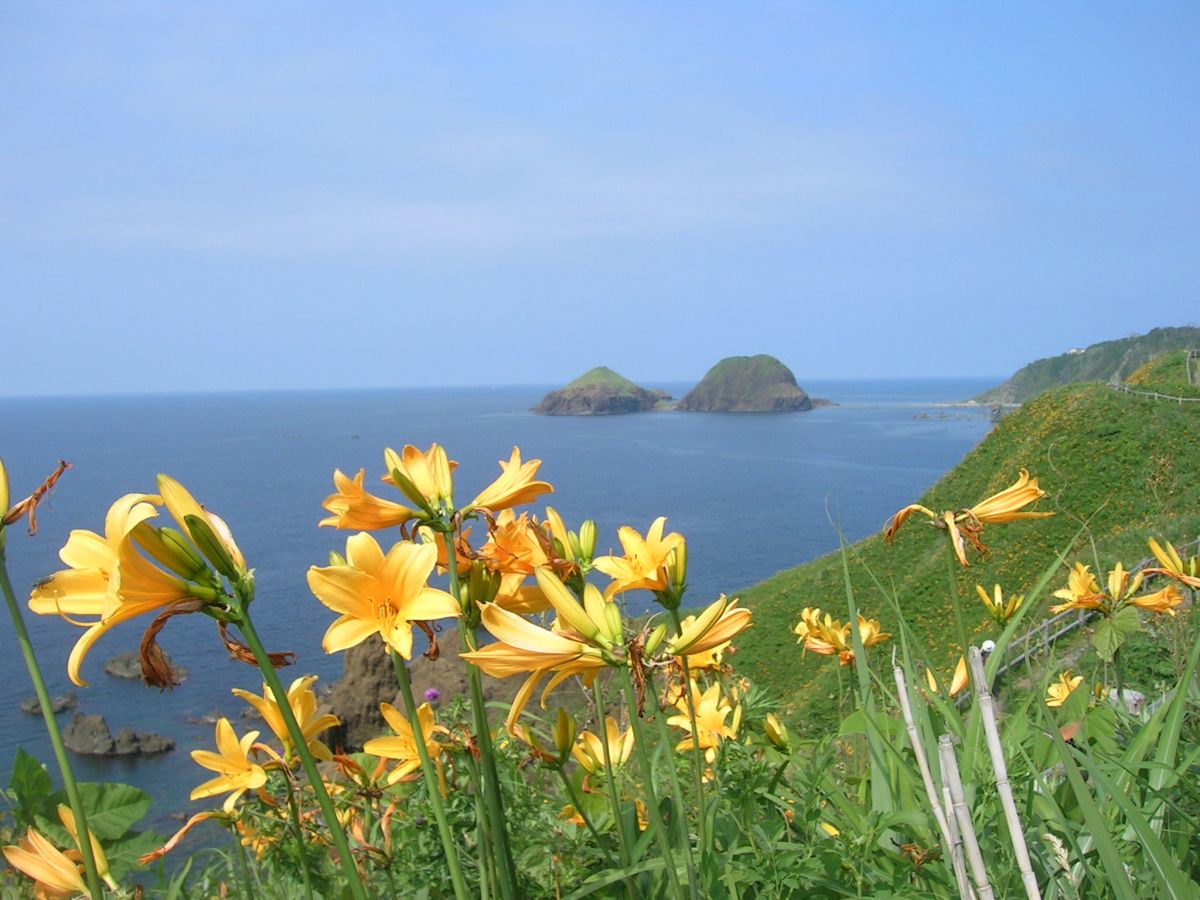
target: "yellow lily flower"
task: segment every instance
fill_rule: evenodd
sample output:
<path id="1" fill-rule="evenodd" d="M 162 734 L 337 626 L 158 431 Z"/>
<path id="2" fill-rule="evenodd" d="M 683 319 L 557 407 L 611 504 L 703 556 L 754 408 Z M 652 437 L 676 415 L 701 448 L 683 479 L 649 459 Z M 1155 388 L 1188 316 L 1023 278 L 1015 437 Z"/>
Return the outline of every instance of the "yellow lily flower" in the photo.
<path id="1" fill-rule="evenodd" d="M 986 590 L 980 585 L 976 585 L 976 591 L 991 617 L 999 624 L 1003 624 L 1013 617 L 1024 603 L 1024 595 L 1019 594 L 1010 596 L 1006 602 L 1000 584 L 994 584 L 993 595 L 989 596 Z"/>
<path id="2" fill-rule="evenodd" d="M 1148 574 L 1160 574 L 1177 581 L 1193 589 L 1200 589 L 1200 555 L 1194 556 L 1185 562 L 1173 544 L 1166 542 L 1165 548 L 1159 545 L 1152 537 L 1148 542 L 1149 548 L 1161 566 L 1144 570 Z"/>
<path id="3" fill-rule="evenodd" d="M 1106 581 L 1107 592 L 1102 591 L 1086 565 L 1077 562 L 1070 575 L 1067 588 L 1055 591 L 1054 596 L 1067 601 L 1051 607 L 1050 611 L 1055 613 L 1071 609 L 1097 610 L 1106 616 L 1113 616 L 1125 605 L 1131 605 L 1156 613 L 1175 615 L 1175 610 L 1183 601 L 1183 596 L 1173 584 L 1157 592 L 1136 596 L 1144 581 L 1145 572 L 1128 573 L 1120 562 L 1108 574 Z"/>
<path id="4" fill-rule="evenodd" d="M 437 561 L 437 548 L 432 544 L 397 543 L 384 555 L 379 545 L 370 534 L 363 532 L 348 538 L 346 546 L 346 564 L 310 568 L 307 578 L 311 590 L 320 602 L 342 615 L 327 628 L 322 644 L 327 654 L 354 647 L 373 634 L 379 634 L 386 645 L 406 659 L 411 659 L 413 643 L 411 622 L 461 616 L 458 601 L 447 592 L 428 587 L 426 583 Z"/>
<path id="5" fill-rule="evenodd" d="M 97 873 L 113 891 L 117 890 L 118 886 L 115 880 L 111 875 L 108 861 L 101 845 L 94 835 L 89 830 L 88 837 L 96 867 Z M 74 812 L 69 806 L 62 804 L 57 804 L 57 812 L 61 823 L 71 836 L 77 848 L 82 848 L 77 830 Z"/>
<path id="6" fill-rule="evenodd" d="M 17 846 L 4 846 L 3 855 L 9 864 L 35 882 L 35 896 L 49 900 L 66 900 L 89 891 L 82 875 L 82 866 L 58 849 L 49 841 L 33 828 L 29 828 Z"/>
<path id="7" fill-rule="evenodd" d="M 1047 495 L 1038 486 L 1037 479 L 1031 479 L 1027 470 L 1021 468 L 1018 480 L 1007 488 L 966 509 L 938 513 L 918 504 L 912 504 L 900 510 L 889 519 L 884 528 L 885 541 L 890 544 L 898 530 L 913 513 L 919 513 L 931 520 L 931 524 L 946 531 L 956 556 L 962 566 L 969 567 L 964 546 L 968 542 L 979 552 L 986 553 L 987 549 L 979 537 L 985 524 L 1002 523 L 1053 516 L 1054 512 L 1021 511 L 1024 507 Z"/>
<path id="8" fill-rule="evenodd" d="M 318 526 L 329 526 L 341 529 L 376 530 L 398 526 L 417 516 L 417 512 L 403 505 L 390 501 L 367 492 L 363 485 L 365 470 L 361 468 L 351 480 L 339 469 L 334 471 L 333 478 L 336 492 L 325 498 L 321 505 L 333 515 L 319 521 Z"/>
<path id="9" fill-rule="evenodd" d="M 644 589 L 655 591 L 665 591 L 670 585 L 670 573 L 667 564 L 671 551 L 684 544 L 684 537 L 676 531 L 663 536 L 666 517 L 659 517 L 653 522 L 644 539 L 632 527 L 624 526 L 618 530 L 618 536 L 624 550 L 624 556 L 605 556 L 596 558 L 593 563 L 594 568 L 614 579 L 605 592 L 606 597 L 629 590 Z"/>
<path id="10" fill-rule="evenodd" d="M 1098 609 L 1105 598 L 1095 578 L 1087 565 L 1077 562 L 1069 574 L 1067 588 L 1056 590 L 1052 595 L 1067 602 L 1050 607 L 1052 614 L 1071 609 Z"/>
<path id="11" fill-rule="evenodd" d="M 634 734 L 631 728 L 622 733 L 613 717 L 605 717 L 605 735 L 603 739 L 587 730 L 583 731 L 572 748 L 572 755 L 582 768 L 591 775 L 600 775 L 606 771 L 604 744 L 608 745 L 608 755 L 614 772 L 626 764 L 632 753 L 634 745 Z"/>
<path id="12" fill-rule="evenodd" d="M 406 445 L 400 455 L 390 448 L 384 450 L 386 473 L 381 480 L 399 488 L 410 500 L 427 509 L 433 509 L 439 505 L 452 506 L 453 485 L 452 473 L 457 466 L 456 462 L 448 460 L 445 450 L 438 443 L 433 443 L 427 451 L 421 451 L 411 445 Z M 397 472 L 401 476 L 399 481 L 394 476 Z"/>
<path id="13" fill-rule="evenodd" d="M 311 686 L 319 679 L 315 674 L 294 679 L 287 692 L 287 701 L 305 739 L 308 749 L 316 758 L 327 761 L 332 759 L 332 754 L 326 745 L 316 738 L 321 733 L 339 724 L 338 718 L 330 714 L 317 715 L 317 698 Z M 283 745 L 285 759 L 290 757 L 294 751 L 291 737 L 283 718 L 279 704 L 270 688 L 264 683 L 262 697 L 241 689 L 232 689 L 232 693 L 245 701 L 257 711 Z"/>
<path id="14" fill-rule="evenodd" d="M 949 697 L 956 697 L 969 683 L 968 667 L 965 657 L 960 656 L 954 671 L 949 688 Z M 931 668 L 926 668 L 925 672 L 927 684 L 931 693 L 940 693 L 937 681 Z"/>
<path id="15" fill-rule="evenodd" d="M 7 472 L 2 458 L 0 458 L 0 529 L 3 528 L 3 522 L 9 510 L 10 496 L 10 487 Z"/>
<path id="16" fill-rule="evenodd" d="M 691 699 L 696 719 L 696 733 L 692 733 L 691 718 L 686 699 L 681 697 L 676 704 L 679 714 L 668 718 L 667 723 L 687 732 L 688 737 L 677 743 L 676 752 L 686 752 L 697 746 L 703 750 L 706 762 L 710 765 L 716 760 L 716 749 L 724 739 L 736 737 L 741 717 L 741 708 L 733 706 L 728 699 L 722 696 L 720 684 L 715 683 L 702 693 L 693 682 L 690 686 Z M 735 718 L 731 724 L 726 722 L 732 712 Z"/>
<path id="17" fill-rule="evenodd" d="M 539 568 L 563 564 L 548 553 L 551 537 L 525 513 L 518 517 L 509 509 L 501 512 L 489 528 L 489 539 L 480 549 L 477 556 L 489 570 L 501 575 L 494 601 L 505 609 L 522 614 L 538 613 L 550 609 L 550 603 L 538 586 L 525 584 L 526 579 Z"/>
<path id="18" fill-rule="evenodd" d="M 154 505 L 162 501 L 157 495 L 128 494 L 116 500 L 106 515 L 104 536 L 85 530 L 73 530 L 58 556 L 71 568 L 58 571 L 34 587 L 29 600 L 29 609 L 40 615 L 56 614 L 86 629 L 72 650 L 68 662 L 68 675 L 75 685 L 85 687 L 80 671 L 84 659 L 97 640 L 115 626 L 145 613 L 160 610 L 194 594 L 195 589 L 182 579 L 157 568 L 139 552 L 133 533 L 138 525 L 157 515 Z M 75 617 L 96 617 L 81 621 Z"/>
<path id="19" fill-rule="evenodd" d="M 508 733 L 516 735 L 517 721 L 534 690 L 545 676 L 552 675 L 540 698 L 543 709 L 550 691 L 569 676 L 580 675 L 589 686 L 597 672 L 609 664 L 599 649 L 584 636 L 573 631 L 551 631 L 540 627 L 494 604 L 485 604 L 480 611 L 482 624 L 498 640 L 475 651 L 460 654 L 462 658 L 475 665 L 484 673 L 497 678 L 528 673 L 528 677 L 513 700 L 506 722 Z"/>
<path id="20" fill-rule="evenodd" d="M 821 655 L 838 656 L 840 665 L 847 666 L 853 662 L 854 652 L 850 623 L 843 624 L 818 608 L 807 607 L 801 611 L 801 620 L 793 629 L 806 653 L 811 652 Z M 883 632 L 878 621 L 858 615 L 859 636 L 864 647 L 869 647 L 890 639 L 890 633 Z"/>
<path id="21" fill-rule="evenodd" d="M 249 759 L 250 750 L 259 735 L 259 731 L 250 731 L 239 740 L 227 718 L 222 717 L 216 722 L 215 741 L 218 752 L 195 750 L 191 752 L 192 759 L 202 767 L 217 772 L 218 776 L 193 789 L 190 795 L 191 800 L 202 799 L 231 791 L 222 807 L 226 813 L 232 813 L 237 800 L 248 790 L 257 789 L 266 783 L 267 777 L 263 768 Z"/>
<path id="22" fill-rule="evenodd" d="M 681 623 L 681 631 L 668 645 L 668 652 L 675 656 L 688 655 L 690 669 L 692 655 L 699 655 L 727 646 L 734 637 L 750 626 L 751 611 L 737 606 L 738 598 L 728 599 L 723 594 L 697 616 L 686 619 Z"/>
<path id="23" fill-rule="evenodd" d="M 514 446 L 508 462 L 499 461 L 502 473 L 495 481 L 481 492 L 470 504 L 470 508 L 484 508 L 494 512 L 515 506 L 529 503 L 545 493 L 553 492 L 553 488 L 549 483 L 533 480 L 542 461 L 535 459 L 522 464 L 519 448 Z"/>
<path id="24" fill-rule="evenodd" d="M 363 752 L 386 759 L 395 760 L 401 763 L 388 774 L 387 784 L 394 784 L 417 771 L 421 764 L 413 728 L 407 718 L 391 705 L 384 703 L 379 706 L 384 719 L 394 732 L 394 736 L 376 738 L 366 741 L 363 746 Z M 434 712 L 429 703 L 424 703 L 416 711 L 422 734 L 422 740 L 431 759 L 436 761 L 440 772 L 442 747 L 435 737 L 437 733 L 449 734 L 444 727 L 436 724 Z"/>
<path id="25" fill-rule="evenodd" d="M 1045 700 L 1046 706 L 1054 708 L 1061 707 L 1066 701 L 1070 695 L 1083 681 L 1083 676 L 1070 676 L 1070 670 L 1066 670 L 1060 674 L 1058 681 L 1048 686 Z"/>

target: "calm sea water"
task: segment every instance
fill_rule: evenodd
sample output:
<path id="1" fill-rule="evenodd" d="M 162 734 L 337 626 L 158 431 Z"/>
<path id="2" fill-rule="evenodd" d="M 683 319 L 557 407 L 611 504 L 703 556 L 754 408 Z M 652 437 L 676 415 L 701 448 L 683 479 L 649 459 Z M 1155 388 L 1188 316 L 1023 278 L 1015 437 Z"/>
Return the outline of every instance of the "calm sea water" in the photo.
<path id="1" fill-rule="evenodd" d="M 697 605 L 837 548 L 832 515 L 852 540 L 878 529 L 889 514 L 924 491 L 984 436 L 989 427 L 986 410 L 940 407 L 940 403 L 973 396 L 995 382 L 983 380 L 804 382 L 807 391 L 842 404 L 800 415 L 660 413 L 608 418 L 546 418 L 528 414 L 546 387 L 0 400 L 0 451 L 8 466 L 15 496 L 23 496 L 51 470 L 61 455 L 73 464 L 39 517 L 41 530 L 33 540 L 15 526 L 8 540 L 9 571 L 19 592 L 61 566 L 56 555 L 73 527 L 102 531 L 104 513 L 115 498 L 130 491 L 153 492 L 156 472 L 169 472 L 229 522 L 249 563 L 257 569 L 256 621 L 270 648 L 298 653 L 294 674 L 317 673 L 325 685 L 339 676 L 342 659 L 323 654 L 319 639 L 334 616 L 309 594 L 304 571 L 344 544 L 345 533 L 315 527 L 336 466 L 350 473 L 364 466 L 377 484 L 384 447 L 441 442 L 458 462 L 458 497 L 467 499 L 492 480 L 515 443 L 527 458 L 544 459 L 541 476 L 557 487 L 552 503 L 572 527 L 589 515 L 600 524 L 599 549 L 619 548 L 615 529 L 625 523 L 643 531 L 658 514 L 688 538 L 691 601 Z M 91 686 L 79 692 L 81 710 L 104 714 L 113 730 L 125 726 L 156 731 L 177 741 L 175 752 L 137 761 L 75 758 L 82 779 L 126 781 L 150 791 L 156 799 L 153 817 L 161 829 L 167 814 L 201 808 L 187 800 L 189 789 L 208 776 L 190 760 L 188 749 L 212 745 L 213 726 L 188 721 L 212 712 L 235 716 L 241 708 L 230 687 L 259 688 L 255 670 L 227 659 L 211 620 L 195 615 L 172 620 L 161 637 L 162 646 L 191 673 L 182 687 L 166 694 L 103 674 L 105 659 L 136 647 L 145 623 L 129 623 L 103 637 L 84 665 Z M 39 718 L 20 713 L 19 702 L 33 692 L 10 633 L 0 657 L 0 778 L 6 779 L 17 747 L 52 762 Z M 68 690 L 65 661 L 79 630 L 55 618 L 26 615 L 53 693 Z"/>

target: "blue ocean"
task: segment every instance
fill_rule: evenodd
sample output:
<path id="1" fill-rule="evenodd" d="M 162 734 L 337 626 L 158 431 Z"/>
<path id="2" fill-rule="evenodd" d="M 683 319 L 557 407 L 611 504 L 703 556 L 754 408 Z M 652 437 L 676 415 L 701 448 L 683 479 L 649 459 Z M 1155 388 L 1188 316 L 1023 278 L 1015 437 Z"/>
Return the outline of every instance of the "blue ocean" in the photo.
<path id="1" fill-rule="evenodd" d="M 29 539 L 20 524 L 9 529 L 8 568 L 19 593 L 59 567 L 58 550 L 75 527 L 101 532 L 107 506 L 125 492 L 154 492 L 156 472 L 169 472 L 229 523 L 257 579 L 256 621 L 269 649 L 295 651 L 298 663 L 283 679 L 314 672 L 326 686 L 339 676 L 342 659 L 324 655 L 319 639 L 334 616 L 311 596 L 304 577 L 309 565 L 325 565 L 330 549 L 344 549 L 345 533 L 317 526 L 335 467 L 351 474 L 363 466 L 379 492 L 383 447 L 440 442 L 460 464 L 455 477 L 459 499 L 472 497 L 499 473 L 497 462 L 518 445 L 525 458 L 543 459 L 540 475 L 557 489 L 548 500 L 573 528 L 586 516 L 599 524 L 598 550 L 619 549 L 615 529 L 624 524 L 643 531 L 660 514 L 689 540 L 690 603 L 698 605 L 837 548 L 839 526 L 851 541 L 879 529 L 889 514 L 918 496 L 980 441 L 990 427 L 987 409 L 944 405 L 976 395 L 999 380 L 803 381 L 806 391 L 839 404 L 800 414 L 706 414 L 671 412 L 604 418 L 546 418 L 529 413 L 548 387 L 518 387 L 16 399 L 0 399 L 0 453 L 8 466 L 14 499 L 26 494 L 64 457 L 73 464 L 39 514 L 40 532 Z M 210 619 L 196 616 L 172 619 L 159 642 L 190 673 L 182 686 L 166 693 L 104 674 L 104 662 L 121 651 L 136 650 L 145 621 L 120 626 L 100 641 L 83 666 L 91 687 L 78 691 L 81 711 L 104 714 L 110 726 L 156 731 L 177 741 L 174 752 L 139 760 L 75 757 L 81 779 L 126 781 L 154 794 L 153 824 L 168 831 L 170 815 L 200 809 L 187 799 L 190 789 L 208 776 L 190 760 L 188 749 L 212 747 L 213 727 L 197 720 L 213 712 L 236 717 L 242 707 L 229 688 L 260 689 L 256 670 L 228 659 Z M 23 714 L 18 704 L 33 693 L 10 631 L 0 656 L 0 779 L 6 780 L 17 747 L 53 763 L 40 718 Z M 69 690 L 64 663 L 80 630 L 59 619 L 26 615 L 53 694 Z M 660 385 L 681 395 L 687 385 Z M 824 598 L 797 598 L 798 607 Z"/>

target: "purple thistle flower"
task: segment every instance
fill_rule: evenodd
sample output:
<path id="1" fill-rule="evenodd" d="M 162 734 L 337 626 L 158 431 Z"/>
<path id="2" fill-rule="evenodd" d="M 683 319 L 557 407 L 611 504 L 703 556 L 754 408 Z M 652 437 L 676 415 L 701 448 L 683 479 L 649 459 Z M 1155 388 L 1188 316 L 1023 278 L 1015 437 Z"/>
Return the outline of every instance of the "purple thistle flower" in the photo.
<path id="1" fill-rule="evenodd" d="M 440 698 L 440 692 L 435 688 L 431 687 L 424 690 L 424 697 L 427 702 L 434 703 Z"/>

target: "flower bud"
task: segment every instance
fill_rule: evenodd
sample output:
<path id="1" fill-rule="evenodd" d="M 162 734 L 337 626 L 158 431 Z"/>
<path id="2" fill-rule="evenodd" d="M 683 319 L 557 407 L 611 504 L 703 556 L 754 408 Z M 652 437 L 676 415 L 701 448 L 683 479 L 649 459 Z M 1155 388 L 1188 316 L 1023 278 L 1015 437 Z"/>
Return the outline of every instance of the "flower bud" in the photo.
<path id="1" fill-rule="evenodd" d="M 189 581 L 195 580 L 200 574 L 209 568 L 180 532 L 168 527 L 156 528 L 143 521 L 133 528 L 132 535 L 137 544 L 155 560 L 176 574 Z"/>
<path id="2" fill-rule="evenodd" d="M 607 634 L 613 642 L 620 642 L 623 636 L 623 625 L 619 608 L 616 603 L 609 603 L 605 605 L 606 628 Z"/>
<path id="3" fill-rule="evenodd" d="M 190 535 L 197 548 L 210 563 L 223 575 L 232 580 L 236 580 L 243 574 L 243 570 L 239 568 L 224 541 L 219 538 L 213 529 L 211 523 L 191 514 L 186 514 L 184 520 Z"/>
<path id="4" fill-rule="evenodd" d="M 2 458 L 0 458 L 0 521 L 3 520 L 9 509 L 9 500 L 10 500 L 8 476 Z"/>
<path id="5" fill-rule="evenodd" d="M 681 598 L 685 588 L 687 570 L 687 542 L 681 541 L 675 549 L 667 557 L 667 568 L 671 590 Z"/>
<path id="6" fill-rule="evenodd" d="M 560 757 L 564 760 L 569 755 L 574 744 L 577 731 L 577 723 L 574 717 L 568 714 L 565 709 L 560 707 L 558 710 L 553 734 L 555 747 Z"/>
<path id="7" fill-rule="evenodd" d="M 595 550 L 596 538 L 596 524 L 594 520 L 588 519 L 581 524 L 579 534 L 579 562 L 583 563 L 590 562 L 593 558 Z"/>
<path id="8" fill-rule="evenodd" d="M 769 742 L 779 750 L 787 751 L 790 746 L 790 741 L 788 732 L 785 725 L 772 713 L 767 715 L 764 726 L 764 732 Z"/>
<path id="9" fill-rule="evenodd" d="M 648 655 L 653 654 L 661 643 L 666 634 L 667 627 L 665 623 L 661 623 L 651 632 L 646 641 L 645 648 L 645 653 Z"/>

